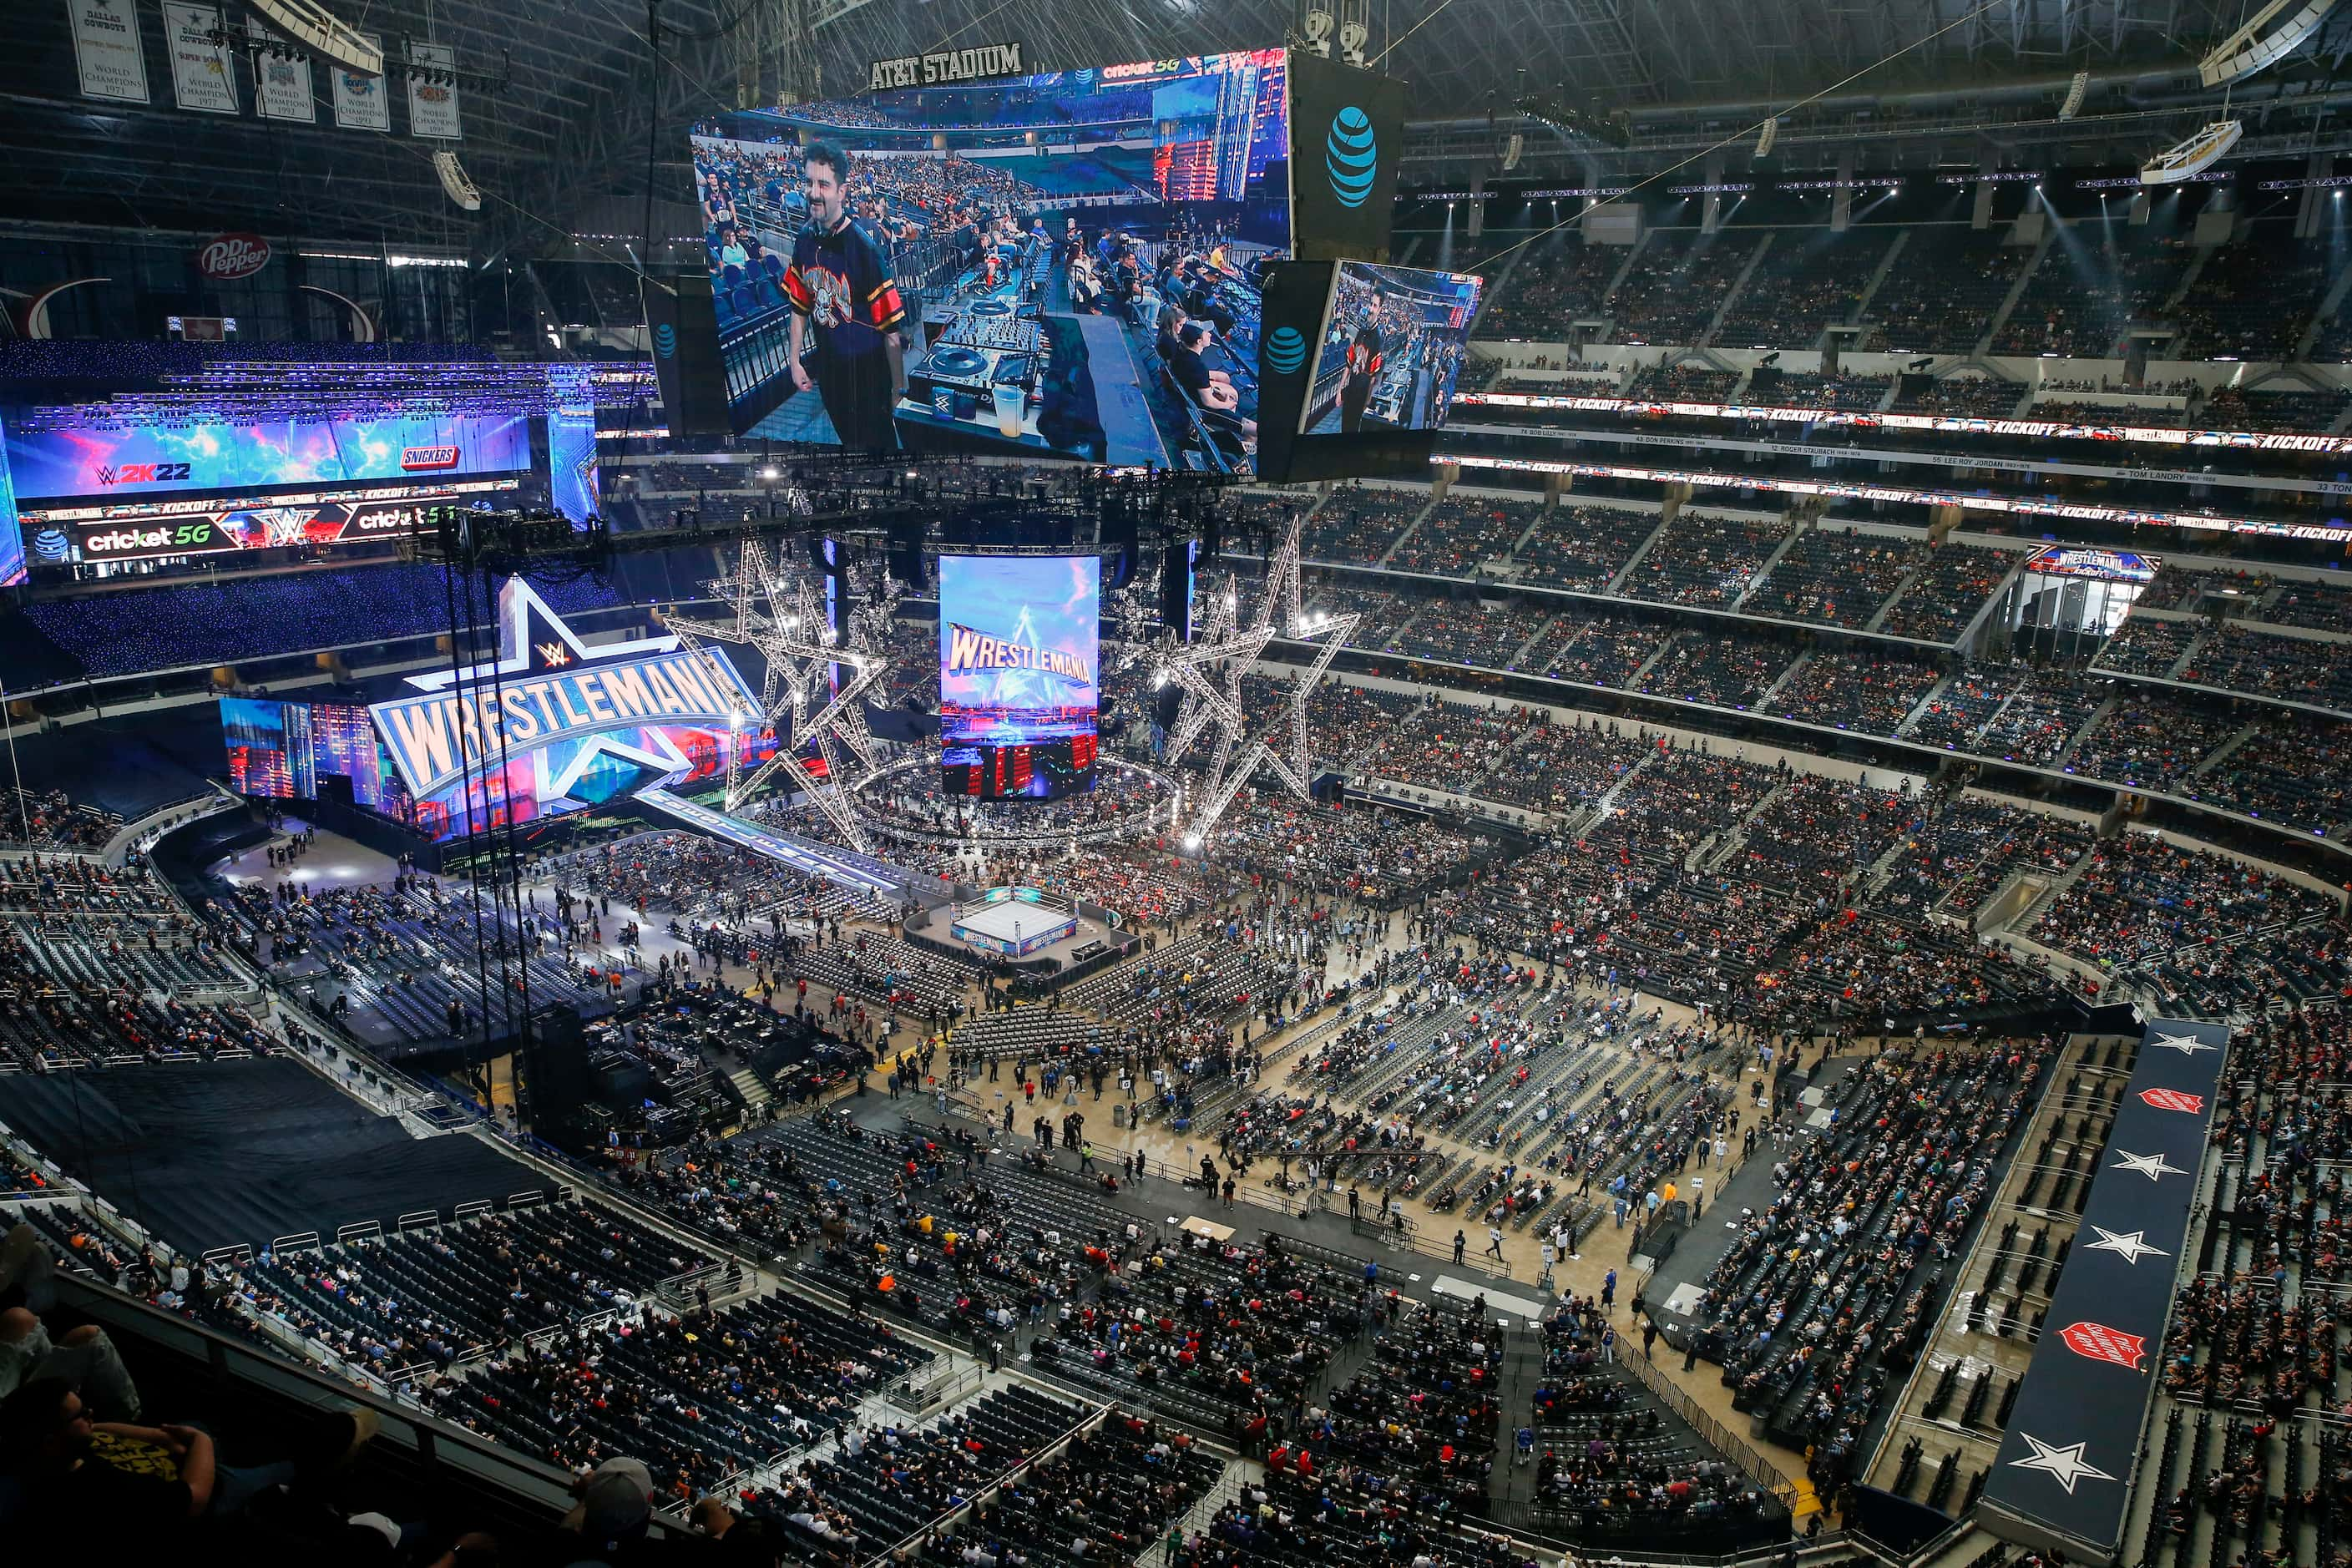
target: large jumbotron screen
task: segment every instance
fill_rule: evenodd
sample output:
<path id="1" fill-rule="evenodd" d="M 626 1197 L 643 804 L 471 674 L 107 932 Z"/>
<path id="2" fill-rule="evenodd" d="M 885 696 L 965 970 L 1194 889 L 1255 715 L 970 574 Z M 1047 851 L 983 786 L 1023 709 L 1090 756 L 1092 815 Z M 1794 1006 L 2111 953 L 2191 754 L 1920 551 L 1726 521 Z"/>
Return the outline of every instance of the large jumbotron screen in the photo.
<path id="1" fill-rule="evenodd" d="M 1291 247 L 1288 63 L 1284 50 L 1267 49 L 900 90 L 709 121 L 691 140 L 701 220 L 735 428 L 771 438 L 888 450 L 963 451 L 1151 468 L 1250 472 L 1254 464 L 1263 268 Z"/>
<path id="2" fill-rule="evenodd" d="M 948 556 L 940 557 L 940 705 L 943 793 L 988 798 L 1047 798 L 1093 787 L 1097 732 L 1100 563 L 1096 556 Z"/>
<path id="3" fill-rule="evenodd" d="M 1301 410 L 1302 435 L 1353 435 L 1368 429 L 1433 430 L 1444 424 L 1452 401 L 1479 299 L 1483 279 L 1467 275 L 1343 261 L 1336 267 L 1310 392 Z"/>

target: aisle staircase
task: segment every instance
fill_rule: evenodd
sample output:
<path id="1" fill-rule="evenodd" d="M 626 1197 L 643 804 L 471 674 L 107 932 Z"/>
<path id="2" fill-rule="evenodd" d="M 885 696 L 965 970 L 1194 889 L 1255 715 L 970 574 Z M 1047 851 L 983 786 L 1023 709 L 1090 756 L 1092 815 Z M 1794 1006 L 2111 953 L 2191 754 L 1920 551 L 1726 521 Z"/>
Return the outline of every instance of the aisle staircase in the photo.
<path id="1" fill-rule="evenodd" d="M 749 1111 L 757 1112 L 773 1098 L 769 1089 L 748 1066 L 731 1073 L 729 1078 Z"/>

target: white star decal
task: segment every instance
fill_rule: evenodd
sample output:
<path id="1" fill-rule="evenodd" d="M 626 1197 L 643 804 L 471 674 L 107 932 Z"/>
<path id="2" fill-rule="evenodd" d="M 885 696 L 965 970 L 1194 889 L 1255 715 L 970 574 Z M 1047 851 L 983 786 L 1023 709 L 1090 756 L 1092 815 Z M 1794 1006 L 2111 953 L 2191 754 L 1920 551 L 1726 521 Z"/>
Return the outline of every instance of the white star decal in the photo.
<path id="1" fill-rule="evenodd" d="M 2149 1043 L 2151 1048 L 2170 1048 L 2189 1056 L 2200 1051 L 2219 1051 L 2220 1047 L 2186 1035 L 2160 1035 Z"/>
<path id="2" fill-rule="evenodd" d="M 2101 1239 L 2086 1246 L 2086 1250 L 2106 1250 L 2123 1257 L 2128 1265 L 2136 1265 L 2142 1256 L 2168 1257 L 2168 1253 L 2146 1244 L 2144 1240 L 2144 1230 L 2124 1233 L 2113 1232 L 2093 1224 L 2090 1228 L 2094 1229 Z"/>
<path id="3" fill-rule="evenodd" d="M 2161 1153 L 2141 1155 L 2117 1150 L 2119 1157 L 2112 1168 L 2123 1169 L 2146 1175 L 2154 1183 L 2166 1173 L 2188 1173 L 2179 1168 L 2171 1166 Z"/>
<path id="4" fill-rule="evenodd" d="M 2071 1497 L 2078 1480 L 2084 1478 L 2114 1480 L 2116 1477 L 2089 1464 L 2084 1459 L 2084 1443 L 2080 1441 L 2063 1446 L 2052 1446 L 2028 1433 L 2019 1434 L 2033 1451 L 2032 1457 L 2011 1461 L 2012 1467 L 2043 1471 L 2051 1475 Z"/>

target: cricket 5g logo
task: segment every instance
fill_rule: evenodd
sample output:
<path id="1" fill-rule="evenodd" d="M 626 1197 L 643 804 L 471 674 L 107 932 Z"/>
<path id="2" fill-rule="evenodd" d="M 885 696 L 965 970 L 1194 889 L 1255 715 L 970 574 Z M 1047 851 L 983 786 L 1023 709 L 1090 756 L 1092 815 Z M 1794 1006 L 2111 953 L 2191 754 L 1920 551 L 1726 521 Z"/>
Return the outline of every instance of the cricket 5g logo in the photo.
<path id="1" fill-rule="evenodd" d="M 180 551 L 207 551 L 220 547 L 221 538 L 210 519 L 187 522 L 150 527 L 128 524 L 82 537 L 79 546 L 86 556 L 118 557 Z"/>
<path id="2" fill-rule="evenodd" d="M 159 462 L 100 466 L 97 470 L 97 480 L 102 486 L 123 484 L 168 483 L 185 482 L 191 478 L 192 465 L 188 463 Z"/>

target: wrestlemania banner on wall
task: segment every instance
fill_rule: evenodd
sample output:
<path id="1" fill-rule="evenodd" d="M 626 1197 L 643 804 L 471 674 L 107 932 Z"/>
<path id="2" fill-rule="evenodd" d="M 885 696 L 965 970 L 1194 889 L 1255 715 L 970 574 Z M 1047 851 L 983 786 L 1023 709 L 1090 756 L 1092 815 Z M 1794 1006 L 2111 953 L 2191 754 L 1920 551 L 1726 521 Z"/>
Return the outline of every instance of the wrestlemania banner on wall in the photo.
<path id="1" fill-rule="evenodd" d="M 2217 1023 L 2158 1018 L 2148 1026 L 2041 1334 L 1975 1516 L 1979 1525 L 2000 1539 L 2102 1562 L 2114 1561 L 2121 1548 L 2132 1475 L 2160 1376 L 2163 1338 L 2185 1249 L 2231 1031 Z"/>

